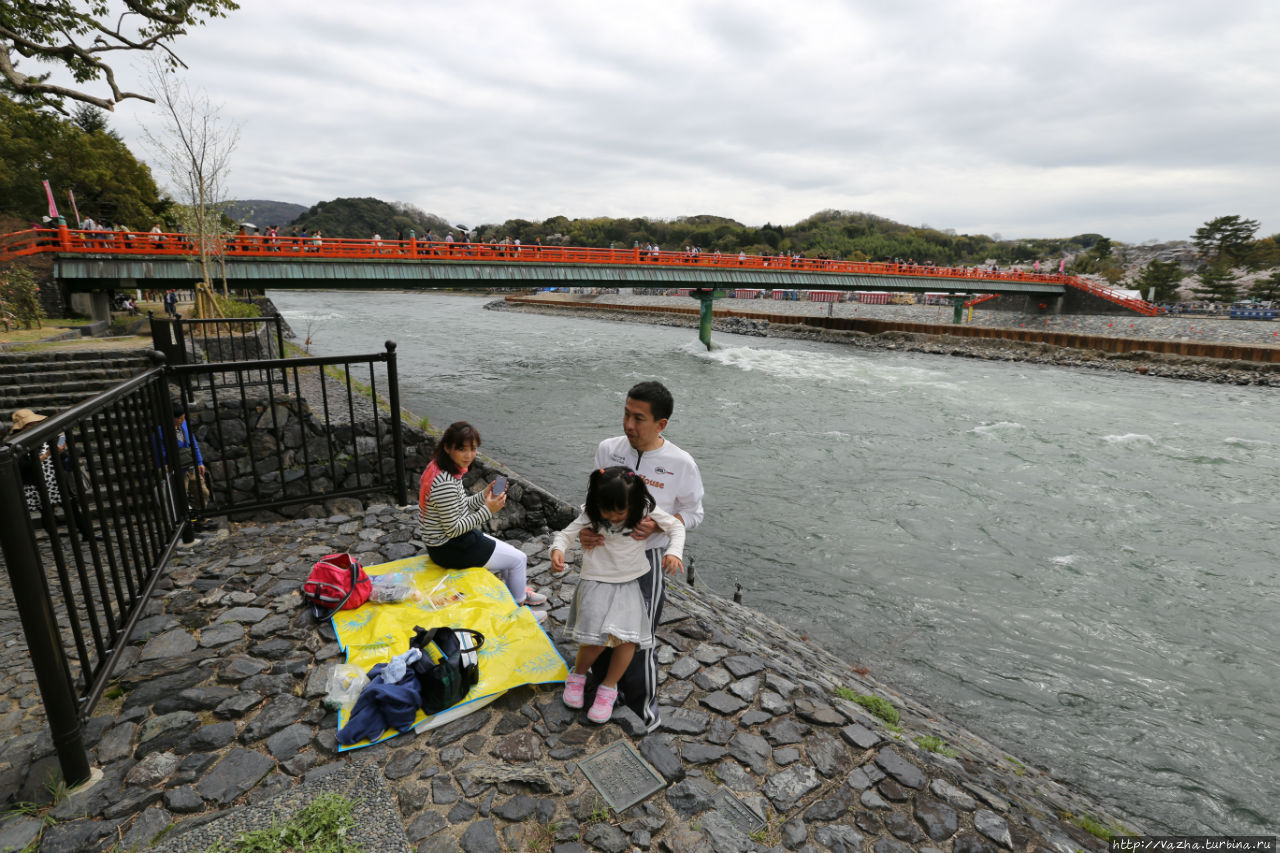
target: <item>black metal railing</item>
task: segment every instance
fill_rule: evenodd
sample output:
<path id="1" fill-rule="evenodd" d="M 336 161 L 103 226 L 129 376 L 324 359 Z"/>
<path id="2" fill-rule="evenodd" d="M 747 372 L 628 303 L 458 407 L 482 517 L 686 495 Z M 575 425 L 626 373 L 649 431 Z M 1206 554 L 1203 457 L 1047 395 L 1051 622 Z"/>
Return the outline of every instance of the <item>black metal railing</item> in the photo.
<path id="1" fill-rule="evenodd" d="M 395 350 L 396 345 L 388 340 L 384 353 L 177 366 L 171 372 L 181 387 L 185 417 L 203 463 L 210 499 L 206 502 L 201 488 L 192 488 L 190 498 L 194 515 L 229 515 L 341 497 L 385 493 L 401 504 L 408 502 Z M 262 373 L 279 374 L 291 380 L 294 393 L 277 393 L 275 383 L 256 388 L 250 378 Z"/>
<path id="2" fill-rule="evenodd" d="M 73 786 L 89 778 L 82 726 L 111 679 L 113 669 L 179 539 L 194 541 L 189 519 L 205 515 L 247 513 L 342 497 L 384 493 L 403 506 L 408 500 L 394 343 L 388 341 L 383 354 L 155 367 L 94 398 L 27 428 L 0 447 L 0 544 L 65 781 Z M 291 392 L 275 392 L 281 383 L 251 384 L 260 370 L 289 376 Z M 206 500 L 199 478 L 204 477 L 212 500 Z M 189 420 L 183 432 L 179 415 Z M 192 446 L 189 458 L 180 445 Z"/>
<path id="3" fill-rule="evenodd" d="M 170 365 L 241 363 L 278 360 L 285 357 L 283 321 L 279 315 L 268 317 L 197 319 L 149 317 L 154 347 L 164 354 Z M 289 390 L 285 373 L 259 367 L 256 371 L 242 373 L 236 380 L 236 384 L 264 385 L 279 383 L 286 394 Z M 201 380 L 192 380 L 189 384 L 193 390 L 199 390 L 219 381 L 223 374 L 210 373 Z"/>
<path id="4" fill-rule="evenodd" d="M 74 785 L 88 777 L 80 725 L 106 687 L 113 667 L 185 525 L 174 508 L 182 503 L 182 484 L 155 461 L 160 453 L 175 454 L 169 431 L 159 430 L 170 404 L 164 368 L 156 367 L 94 398 L 32 426 L 0 446 L 0 540 L 23 627 L 66 782 Z"/>

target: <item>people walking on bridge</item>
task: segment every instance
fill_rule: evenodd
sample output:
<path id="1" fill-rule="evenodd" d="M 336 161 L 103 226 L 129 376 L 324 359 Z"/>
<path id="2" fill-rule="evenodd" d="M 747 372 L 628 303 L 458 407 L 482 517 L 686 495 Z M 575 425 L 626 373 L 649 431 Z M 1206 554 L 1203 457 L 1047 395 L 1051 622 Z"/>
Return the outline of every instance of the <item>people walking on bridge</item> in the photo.
<path id="1" fill-rule="evenodd" d="M 432 459 L 420 479 L 418 532 L 432 561 L 443 568 L 456 569 L 484 567 L 502 579 L 518 605 L 538 606 L 547 603 L 547 596 L 527 585 L 527 556 L 523 551 L 481 532 L 479 528 L 505 506 L 509 494 L 504 490 L 495 492 L 494 483 L 490 483 L 481 491 L 468 496 L 461 480 L 474 461 L 482 439 L 477 429 L 463 420 L 450 425 L 439 439 Z M 538 622 L 546 621 L 546 612 L 534 610 L 534 615 Z"/>
<path id="2" fill-rule="evenodd" d="M 594 723 L 608 722 L 617 698 L 619 682 L 637 651 L 654 648 L 654 630 L 638 580 L 650 572 L 644 543 L 632 537 L 631 532 L 648 517 L 670 538 L 661 561 L 664 572 L 673 573 L 683 571 L 684 526 L 677 518 L 658 508 L 642 477 L 624 465 L 593 470 L 581 514 L 564 529 L 555 534 L 549 551 L 554 573 L 565 572 L 565 554 L 575 535 L 587 528 L 603 536 L 603 543 L 584 550 L 580 574 L 565 628 L 565 637 L 579 643 L 573 671 L 567 678 L 562 700 L 568 707 L 578 709 L 584 706 L 587 675 L 592 665 L 607 648 L 612 652 L 587 718 Z"/>
<path id="3" fill-rule="evenodd" d="M 606 439 L 597 446 L 594 469 L 625 465 L 644 480 L 659 509 L 675 517 L 686 530 L 692 530 L 702 521 L 704 492 L 700 472 L 692 456 L 663 436 L 675 405 L 670 391 L 659 381 L 644 381 L 630 388 L 624 405 L 623 436 Z M 656 632 L 665 602 L 664 550 L 671 540 L 652 517 L 646 517 L 633 527 L 632 537 L 643 543 L 649 570 L 637 580 L 652 629 Z M 650 732 L 659 725 L 657 662 L 652 649 L 638 649 L 618 683 L 619 699 L 642 719 Z M 606 648 L 591 666 L 591 683 L 598 683 L 607 679 L 612 651 Z M 578 534 L 583 549 L 604 544 L 604 535 L 585 527 Z"/>

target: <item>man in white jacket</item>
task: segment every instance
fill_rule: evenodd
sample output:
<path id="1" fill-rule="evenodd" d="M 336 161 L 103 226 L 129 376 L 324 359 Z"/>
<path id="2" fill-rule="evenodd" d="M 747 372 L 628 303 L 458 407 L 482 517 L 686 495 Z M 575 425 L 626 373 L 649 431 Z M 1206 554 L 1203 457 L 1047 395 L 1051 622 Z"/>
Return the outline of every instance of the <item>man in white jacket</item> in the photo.
<path id="1" fill-rule="evenodd" d="M 686 530 L 695 529 L 703 518 L 703 485 L 698 467 L 692 456 L 662 436 L 674 407 L 672 394 L 661 382 L 645 381 L 630 388 L 624 408 L 623 436 L 602 440 L 595 453 L 594 468 L 622 465 L 630 468 L 643 478 L 658 507 L 680 519 Z M 653 649 L 638 651 L 619 683 L 619 695 L 623 702 L 643 720 L 648 730 L 652 731 L 659 726 L 657 664 Z M 665 600 L 665 581 L 662 569 L 662 554 L 669 541 L 667 535 L 647 517 L 634 531 L 633 537 L 644 540 L 650 571 L 638 580 L 651 618 L 651 626 L 656 634 Z M 597 683 L 607 670 L 610 650 L 606 649 L 592 666 L 592 683 Z M 585 549 L 603 541 L 603 536 L 587 528 L 580 533 L 580 542 Z"/>

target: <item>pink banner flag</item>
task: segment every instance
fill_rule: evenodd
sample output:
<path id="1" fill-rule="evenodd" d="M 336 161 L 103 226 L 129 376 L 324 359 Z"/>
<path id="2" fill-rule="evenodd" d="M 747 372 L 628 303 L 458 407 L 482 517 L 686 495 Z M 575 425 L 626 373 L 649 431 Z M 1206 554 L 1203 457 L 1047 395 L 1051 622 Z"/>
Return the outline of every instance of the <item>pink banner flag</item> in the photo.
<path id="1" fill-rule="evenodd" d="M 81 221 L 76 204 L 73 190 L 68 189 L 68 194 L 77 226 L 78 226 Z"/>
<path id="2" fill-rule="evenodd" d="M 1035 272 L 1039 273 L 1040 269 L 1040 262 L 1037 258 L 1034 265 Z"/>
<path id="3" fill-rule="evenodd" d="M 1059 270 L 1060 274 L 1065 272 L 1065 258 L 1060 260 L 1060 266 Z"/>
<path id="4" fill-rule="evenodd" d="M 50 184 L 50 183 L 47 179 L 42 181 L 47 197 L 48 201 L 49 217 L 52 219 L 57 219 L 59 215 L 56 206 Z"/>

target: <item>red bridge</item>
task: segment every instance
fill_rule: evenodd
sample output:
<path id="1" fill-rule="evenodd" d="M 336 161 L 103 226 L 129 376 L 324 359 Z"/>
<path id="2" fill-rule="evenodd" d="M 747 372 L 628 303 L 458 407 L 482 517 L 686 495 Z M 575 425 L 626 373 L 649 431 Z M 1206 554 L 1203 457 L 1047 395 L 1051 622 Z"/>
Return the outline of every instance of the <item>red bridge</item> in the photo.
<path id="1" fill-rule="evenodd" d="M 263 289 L 268 287 L 325 289 L 503 287 L 650 287 L 715 289 L 933 291 L 1000 296 L 1021 295 L 1034 299 L 1041 310 L 1061 310 L 1061 300 L 1072 293 L 1087 294 L 1143 315 L 1156 315 L 1161 309 L 1149 302 L 1128 297 L 1076 276 L 913 264 L 860 262 L 737 253 L 669 251 L 435 241 L 227 235 L 208 239 L 207 254 L 234 289 Z M 54 275 L 73 292 L 147 287 L 188 286 L 201 279 L 193 235 L 144 232 L 79 230 L 63 227 L 32 229 L 0 236 L 0 262 L 27 255 L 50 254 L 55 258 Z"/>

